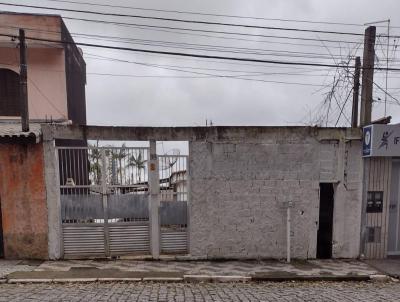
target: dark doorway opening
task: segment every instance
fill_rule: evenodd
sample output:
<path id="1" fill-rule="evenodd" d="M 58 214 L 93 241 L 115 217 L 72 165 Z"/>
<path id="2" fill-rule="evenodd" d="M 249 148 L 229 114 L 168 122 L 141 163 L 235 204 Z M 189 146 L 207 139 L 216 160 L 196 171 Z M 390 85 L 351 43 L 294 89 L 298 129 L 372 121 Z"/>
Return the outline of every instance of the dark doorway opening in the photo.
<path id="1" fill-rule="evenodd" d="M 334 194 L 334 189 L 332 183 L 320 183 L 320 199 L 319 222 L 319 226 L 317 236 L 317 258 L 322 259 L 330 259 L 332 256 L 332 245 L 333 223 Z"/>
<path id="2" fill-rule="evenodd" d="M 2 219 L 1 202 L 1 197 L 0 199 L 0 258 L 4 258 L 4 253 L 3 236 Z"/>

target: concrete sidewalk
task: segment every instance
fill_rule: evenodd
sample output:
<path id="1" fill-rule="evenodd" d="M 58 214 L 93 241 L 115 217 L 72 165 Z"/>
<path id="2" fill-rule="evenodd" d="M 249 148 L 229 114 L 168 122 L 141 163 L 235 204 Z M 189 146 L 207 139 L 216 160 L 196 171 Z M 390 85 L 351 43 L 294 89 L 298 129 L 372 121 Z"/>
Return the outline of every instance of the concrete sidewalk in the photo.
<path id="1" fill-rule="evenodd" d="M 365 260 L 365 264 L 366 263 L 372 267 L 387 275 L 395 278 L 399 278 L 400 276 L 400 257 L 392 257 L 394 258 L 379 259 L 369 260 Z"/>
<path id="2" fill-rule="evenodd" d="M 30 282 L 82 282 L 105 281 L 215 281 L 223 282 L 244 281 L 269 281 L 308 280 L 319 281 L 323 280 L 342 281 L 364 281 L 373 278 L 385 279 L 378 270 L 361 261 L 353 260 L 322 260 L 294 261 L 289 264 L 285 262 L 272 260 L 264 261 L 151 261 L 129 260 L 85 260 L 51 261 L 38 262 L 34 261 L 12 261 L 2 260 L 0 264 L 0 277 L 3 282 L 15 283 Z"/>

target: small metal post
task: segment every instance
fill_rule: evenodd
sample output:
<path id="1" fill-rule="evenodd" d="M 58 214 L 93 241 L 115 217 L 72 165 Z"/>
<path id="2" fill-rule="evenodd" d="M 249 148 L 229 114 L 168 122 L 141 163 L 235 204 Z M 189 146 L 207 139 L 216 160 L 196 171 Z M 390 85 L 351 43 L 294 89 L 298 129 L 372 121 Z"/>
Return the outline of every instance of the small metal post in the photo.
<path id="1" fill-rule="evenodd" d="M 106 169 L 107 171 L 106 162 L 106 158 L 105 149 L 101 149 L 101 158 L 102 162 L 101 171 L 101 182 L 102 198 L 103 206 L 104 228 L 104 242 L 105 254 L 107 257 L 110 256 L 109 236 L 108 219 L 108 202 L 106 178 Z"/>
<path id="2" fill-rule="evenodd" d="M 291 259 L 291 209 L 293 206 L 293 204 L 290 200 L 287 205 L 287 262 L 290 263 Z"/>

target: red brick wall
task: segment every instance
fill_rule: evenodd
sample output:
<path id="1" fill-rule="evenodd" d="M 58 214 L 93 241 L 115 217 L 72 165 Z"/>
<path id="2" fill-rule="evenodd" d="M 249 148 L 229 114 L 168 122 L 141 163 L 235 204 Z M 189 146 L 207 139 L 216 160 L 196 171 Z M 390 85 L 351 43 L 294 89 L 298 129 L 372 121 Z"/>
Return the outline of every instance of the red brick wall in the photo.
<path id="1" fill-rule="evenodd" d="M 48 237 L 47 210 L 44 171 L 43 144 L 0 144 L 0 193 L 2 217 L 5 259 L 46 259 L 48 256 Z"/>

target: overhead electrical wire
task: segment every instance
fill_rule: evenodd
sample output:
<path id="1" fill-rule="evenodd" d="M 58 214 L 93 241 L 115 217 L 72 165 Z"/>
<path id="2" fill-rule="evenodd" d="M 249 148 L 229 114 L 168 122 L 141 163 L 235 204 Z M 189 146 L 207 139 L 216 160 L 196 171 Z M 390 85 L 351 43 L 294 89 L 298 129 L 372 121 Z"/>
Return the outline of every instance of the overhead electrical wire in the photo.
<path id="1" fill-rule="evenodd" d="M 331 59 L 332 57 L 327 54 L 307 52 L 302 52 L 282 50 L 265 49 L 255 48 L 236 47 L 217 45 L 188 43 L 151 40 L 133 39 L 120 39 L 106 38 L 102 38 L 90 37 L 86 39 L 130 44 L 151 46 L 171 48 L 188 49 L 206 51 L 213 51 L 245 54 L 264 55 L 284 57 L 314 58 L 323 59 Z M 333 57 L 340 59 L 344 57 L 336 55 Z"/>
<path id="2" fill-rule="evenodd" d="M 344 67 L 348 68 L 349 67 L 341 64 L 330 64 L 307 62 L 280 61 L 278 60 L 267 60 L 251 58 L 234 57 L 230 57 L 213 55 L 208 55 L 192 53 L 165 51 L 156 50 L 148 49 L 142 49 L 126 47 L 122 47 L 107 45 L 77 42 L 72 42 L 57 40 L 38 38 L 30 37 L 26 37 L 27 40 L 41 41 L 44 42 L 66 44 L 85 46 L 89 47 L 120 50 L 143 53 L 163 54 L 174 56 L 190 57 L 210 59 L 228 60 L 270 64 L 292 65 L 303 66 L 328 67 L 342 68 Z M 400 68 L 375 68 L 377 70 L 400 71 Z M 17 38 L 13 35 L 1 33 L 0 36 L 4 36 L 9 37 L 14 39 Z"/>
<path id="3" fill-rule="evenodd" d="M 256 74 L 275 75 L 303 75 L 307 76 L 306 72 L 307 73 L 323 71 L 329 70 L 328 68 L 320 69 L 313 69 L 315 68 L 310 69 L 291 67 L 291 69 L 297 69 L 302 71 L 293 72 L 289 73 L 289 72 L 284 73 L 280 72 L 269 72 L 258 70 L 247 71 L 245 70 L 236 70 L 228 69 L 214 68 L 200 67 L 181 65 L 158 64 L 148 63 L 154 65 L 161 67 L 169 67 L 189 69 L 200 70 L 218 71 L 231 72 L 251 72 Z M 132 62 L 128 60 L 119 59 L 107 56 L 100 55 L 89 53 L 84 54 L 91 59 L 95 59 L 102 60 L 117 62 L 126 63 L 138 63 L 136 62 Z M 250 66 L 255 67 L 255 65 L 251 64 L 245 64 Z M 140 62 L 144 64 L 146 62 Z M 259 68 L 263 66 L 257 66 Z"/>
<path id="4" fill-rule="evenodd" d="M 192 49 L 204 51 L 212 51 L 241 53 L 259 55 L 274 55 L 270 54 L 251 52 L 244 52 L 242 50 L 259 51 L 273 51 L 271 50 L 243 48 L 224 46 L 218 46 L 206 44 L 180 43 L 165 41 L 151 41 L 133 42 L 135 39 L 129 41 L 125 38 L 117 37 L 96 37 L 102 40 L 107 41 L 134 44 L 173 48 Z M 349 68 L 340 64 L 327 64 L 323 65 L 319 63 L 278 61 L 266 60 L 261 60 L 250 58 L 240 58 L 216 56 L 208 56 L 196 54 L 180 53 L 161 51 L 157 51 L 146 49 L 137 49 L 122 47 L 118 47 L 107 45 L 102 45 L 87 43 L 73 43 L 73 44 L 90 47 L 98 47 L 110 49 L 140 52 L 156 54 L 185 56 L 201 58 L 209 58 L 221 60 L 233 60 L 246 61 L 258 63 L 278 64 L 291 65 L 304 65 L 305 63 L 309 66 L 320 66 L 341 68 L 342 67 Z M 364 35 L 354 33 L 325 31 L 321 31 L 305 29 L 260 26 L 217 22 L 197 21 L 172 18 L 155 17 L 134 15 L 128 15 L 94 12 L 71 10 L 67 11 L 101 14 L 114 16 L 139 18 L 156 20 L 180 22 L 213 25 L 231 26 L 252 28 L 309 32 L 332 34 L 355 35 Z M 155 77 L 164 78 L 168 77 L 183 78 L 197 78 L 216 77 L 237 78 L 237 79 L 277 83 L 311 86 L 326 86 L 317 84 L 290 82 L 272 81 L 266 80 L 241 78 L 241 76 L 252 76 L 248 74 L 244 75 L 212 75 L 199 77 L 165 76 L 138 75 L 94 73 L 88 73 L 95 75 L 121 76 L 136 77 Z M 399 71 L 400 69 L 394 68 L 376 68 L 376 70 L 395 71 Z M 234 49 L 240 49 L 242 52 L 228 51 L 217 48 Z M 386 92 L 374 82 L 376 86 L 392 98 L 398 102 L 398 100 Z M 54 43 L 66 43 L 61 41 L 57 41 L 49 39 L 45 42 Z M 351 41 L 340 41 L 344 43 L 359 43 Z M 318 39 L 318 41 L 333 42 L 333 40 L 324 40 Z M 35 8 L 50 9 L 45 7 L 30 6 Z M 45 40 L 43 39 L 31 38 L 27 37 L 27 39 L 36 40 Z M 342 113 L 346 104 L 345 102 L 340 112 Z M 296 37 L 283 37 L 281 38 L 294 39 Z M 80 34 L 86 39 L 88 35 Z M 183 30 L 180 27 L 175 30 Z M 252 72 L 250 72 L 256 76 L 260 76 Z M 58 1 L 61 2 L 72 2 L 70 1 Z M 120 39 L 118 40 L 105 40 L 110 39 Z M 0 4 L 10 5 L 1 2 Z M 279 36 L 272 36 L 273 39 Z M 96 22 L 106 22 L 97 20 Z M 197 47 L 209 47 L 207 48 L 199 48 Z M 87 20 L 80 19 L 82 22 Z M 140 24 L 139 26 L 148 26 Z M 232 35 L 237 33 L 228 33 Z M 390 36 L 395 38 L 399 36 Z M 301 38 L 306 40 L 308 38 Z M 340 118 L 339 114 L 338 122 Z"/>
<path id="5" fill-rule="evenodd" d="M 301 43 L 281 42 L 273 41 L 259 40 L 245 39 L 234 37 L 230 37 L 216 36 L 199 34 L 187 33 L 163 30 L 152 29 L 137 27 L 137 28 L 157 31 L 174 33 L 179 34 L 183 34 L 199 36 L 212 38 L 225 39 L 239 41 L 244 41 L 262 43 L 274 44 L 285 45 L 289 45 L 300 46 L 311 47 L 326 48 L 325 46 L 317 44 L 307 44 Z M 31 31 L 37 32 L 62 33 L 59 31 L 55 31 L 39 29 L 31 28 L 24 25 L 24 29 Z M 107 37 L 102 35 L 94 35 L 82 33 L 76 33 L 72 32 L 71 35 L 75 37 L 84 36 L 103 37 Z M 19 27 L 8 25 L 9 26 L 1 25 L 0 27 L 9 28 L 19 29 Z M 329 48 L 334 48 L 343 49 L 343 46 L 338 46 L 330 45 Z M 271 36 L 277 38 L 284 38 L 286 37 Z M 335 42 L 341 42 L 336 40 L 335 40 Z M 361 42 L 357 43 L 361 45 Z M 122 38 L 120 37 L 114 37 L 117 38 Z M 322 40 L 317 40 L 320 42 Z"/>
<path id="6" fill-rule="evenodd" d="M 243 80 L 247 81 L 260 82 L 265 82 L 269 83 L 282 84 L 295 85 L 304 86 L 321 87 L 326 85 L 310 83 L 294 82 L 287 81 L 267 80 L 263 79 L 245 78 L 245 76 L 250 76 L 248 75 L 233 76 L 229 75 L 220 75 L 198 76 L 173 76 L 151 75 L 136 75 L 122 74 L 100 73 L 87 73 L 91 75 L 106 76 L 122 77 L 143 78 L 166 78 L 195 79 L 218 78 Z"/>
<path id="7" fill-rule="evenodd" d="M 142 24 L 116 21 L 111 21 L 92 19 L 71 17 L 67 17 L 63 16 L 63 19 L 98 23 L 107 24 L 111 24 L 117 26 L 121 26 L 125 27 L 127 26 L 131 27 L 131 26 L 139 28 L 153 28 L 160 29 L 175 30 L 187 32 L 200 32 L 229 35 L 244 36 L 259 37 L 281 39 L 297 40 L 304 41 L 324 42 L 333 43 L 338 43 L 357 44 L 360 42 L 354 41 L 335 40 L 329 39 L 306 38 L 302 37 L 280 36 L 276 35 L 254 34 L 249 33 L 235 32 L 223 31 L 213 30 L 199 29 L 180 27 L 167 26 L 155 25 Z"/>
<path id="8" fill-rule="evenodd" d="M 230 23 L 194 20 L 182 19 L 174 18 L 160 17 L 141 15 L 137 15 L 116 13 L 93 11 L 64 8 L 49 7 L 33 5 L 19 4 L 8 3 L 4 2 L 0 2 L 0 5 L 10 6 L 15 7 L 19 7 L 40 9 L 60 11 L 79 13 L 99 15 L 103 16 L 120 17 L 126 17 L 133 18 L 150 20 L 165 21 L 185 23 L 207 25 L 237 27 L 257 29 L 278 30 L 286 31 L 303 32 L 326 34 L 348 35 L 355 36 L 363 36 L 363 33 L 332 31 L 309 29 L 296 28 L 278 27 L 243 24 Z"/>
<path id="9" fill-rule="evenodd" d="M 134 28 L 138 29 L 170 33 L 182 35 L 186 35 L 219 39 L 235 41 L 243 41 L 255 43 L 264 43 L 282 45 L 289 45 L 299 47 L 297 46 L 305 47 L 309 47 L 324 48 L 324 46 L 317 44 L 296 43 L 290 42 L 282 42 L 268 40 L 250 39 L 235 37 L 227 36 L 229 37 L 203 34 L 184 32 L 175 31 L 171 30 L 167 30 L 152 28 L 146 28 L 138 26 L 131 26 Z M 330 48 L 343 49 L 343 46 L 330 45 Z M 72 36 L 78 36 L 81 34 L 75 33 L 71 33 Z M 275 35 L 273 38 L 277 38 Z"/>
<path id="10" fill-rule="evenodd" d="M 120 37 L 108 36 L 100 35 L 80 34 L 76 33 L 75 36 L 87 39 L 107 41 L 113 42 L 133 44 L 172 48 L 201 50 L 204 51 L 214 51 L 246 54 L 265 55 L 283 57 L 281 56 L 291 57 L 310 58 L 331 59 L 332 55 L 313 52 L 307 52 L 293 51 L 274 49 L 251 48 L 245 47 L 236 47 L 220 45 L 200 44 L 154 40 L 137 39 Z M 0 26 L 4 28 L 17 28 L 13 26 Z M 340 59 L 344 57 L 335 54 L 334 57 Z M 38 30 L 38 32 L 48 32 L 43 30 Z M 51 33 L 58 33 L 54 31 L 47 31 Z M 256 52 L 261 51 L 262 53 Z"/>
<path id="11" fill-rule="evenodd" d="M 335 25 L 350 26 L 365 27 L 365 24 L 349 23 L 339 22 L 319 21 L 305 20 L 291 19 L 273 18 L 259 17 L 249 16 L 233 15 L 225 14 L 209 13 L 188 11 L 159 9 L 138 7 L 106 4 L 79 1 L 57 0 L 47 0 L 45 1 L 52 2 L 75 4 L 93 6 L 99 7 L 116 8 L 136 10 L 168 13 L 179 14 L 184 14 L 204 16 L 221 17 L 258 20 L 287 22 L 300 23 L 316 24 Z M 391 26 L 391 28 L 400 28 L 399 26 Z"/>
<path id="12" fill-rule="evenodd" d="M 192 71 L 182 70 L 182 68 L 198 69 L 203 70 L 219 71 L 240 72 L 248 72 L 250 71 L 238 70 L 216 69 L 210 68 L 206 68 L 187 66 L 179 66 L 173 65 L 157 64 L 147 63 L 120 59 L 92 54 L 87 54 L 97 59 L 101 59 L 111 61 L 115 61 L 125 63 L 129 63 L 153 67 L 165 69 L 169 70 L 185 72 L 197 74 L 203 74 L 205 73 L 190 72 Z M 269 72 L 255 71 L 251 71 L 251 73 L 255 73 L 254 76 L 273 75 L 287 75 L 316 76 L 325 76 L 323 75 L 314 75 L 304 74 L 304 72 L 292 73 Z M 206 75 L 219 76 L 224 77 L 224 75 L 218 75 L 208 74 Z M 316 71 L 323 71 L 328 69 L 313 70 Z M 388 90 L 392 90 L 396 88 L 391 88 Z M 175 67 L 181 68 L 177 70 Z M 327 85 L 319 85 L 324 87 Z M 318 86 L 317 84 L 313 86 Z M 114 75 L 117 76 L 119 75 Z M 250 75 L 245 75 L 248 76 Z"/>
<path id="13" fill-rule="evenodd" d="M 125 60 L 95 55 L 90 55 L 95 57 L 95 59 L 99 59 L 111 61 L 115 61 L 125 63 L 129 63 L 151 67 L 188 73 L 199 75 L 206 75 L 214 77 L 240 77 L 245 76 L 249 77 L 273 75 L 283 75 L 288 76 L 293 75 L 312 76 L 316 76 L 320 77 L 324 75 L 316 75 L 304 74 L 304 72 L 290 73 L 275 72 L 255 71 L 233 70 L 222 69 L 204 68 L 195 68 L 188 66 L 181 66 L 160 64 L 156 64 Z M 212 74 L 201 72 L 195 72 L 185 69 L 181 68 L 188 68 L 193 70 L 222 71 L 246 73 L 245 75 L 233 75 L 216 74 Z"/>
<path id="14" fill-rule="evenodd" d="M 248 66 L 260 68 L 271 68 L 267 65 L 263 65 L 250 63 L 240 62 L 234 62 L 218 60 L 212 60 L 206 59 L 206 60 L 195 58 L 176 57 L 173 59 L 176 59 L 193 62 L 220 64 L 226 65 L 243 66 Z M 331 70 L 331 68 L 317 69 L 313 67 L 301 67 L 293 66 L 277 65 L 272 68 L 285 69 L 307 71 L 318 71 Z M 93 54 L 85 52 L 86 54 L 100 58 L 103 58 L 107 60 L 126 62 L 126 60 L 118 59 L 107 56 L 97 55 L 99 54 Z M 171 67 L 177 67 L 182 68 L 197 69 L 192 67 L 184 65 L 175 65 L 157 64 L 162 66 Z M 167 55 L 157 55 L 157 57 L 166 57 L 171 58 Z M 198 69 L 203 69 L 202 67 Z M 151 55 L 153 54 L 148 54 Z"/>
<path id="15" fill-rule="evenodd" d="M 38 29 L 26 27 L 23 28 L 28 30 L 31 31 L 43 33 L 55 33 L 59 34 L 62 32 L 58 31 L 55 31 Z M 216 60 L 211 61 L 207 60 L 208 62 L 221 63 L 227 64 L 242 65 L 254 66 L 254 64 L 250 64 L 234 62 L 226 62 L 214 61 Z M 8 28 L 19 29 L 19 27 L 1 25 L 0 27 L 4 28 Z M 281 66 L 278 67 L 281 68 L 289 68 L 289 67 Z M 291 69 L 300 69 L 295 67 L 294 67 L 290 67 Z M 97 36 L 101 37 L 101 35 L 94 35 L 92 36 Z M 185 60 L 185 58 L 178 58 L 181 59 Z M 88 35 L 86 34 L 82 34 L 84 36 Z M 192 61 L 195 59 L 189 59 Z M 81 35 L 81 34 L 75 34 L 77 35 Z M 13 35 L 9 35 L 10 37 Z M 89 35 L 87 36 L 91 36 L 93 35 Z M 203 60 L 200 62 L 204 62 Z M 305 68 L 300 68 L 302 69 L 304 69 Z"/>

